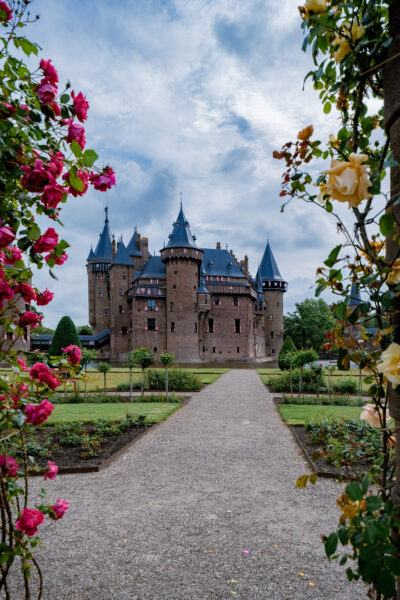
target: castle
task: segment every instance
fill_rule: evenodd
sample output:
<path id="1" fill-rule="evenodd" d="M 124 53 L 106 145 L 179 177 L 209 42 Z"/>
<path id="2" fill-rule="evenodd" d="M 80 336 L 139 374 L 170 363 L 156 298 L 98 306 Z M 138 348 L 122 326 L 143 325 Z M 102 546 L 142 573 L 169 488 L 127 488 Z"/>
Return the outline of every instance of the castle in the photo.
<path id="1" fill-rule="evenodd" d="M 245 361 L 277 356 L 283 341 L 283 295 L 288 286 L 280 274 L 268 241 L 255 280 L 249 275 L 247 255 L 240 263 L 233 253 L 217 244 L 215 249 L 198 247 L 183 212 L 182 203 L 167 244 L 160 251 L 160 256 L 150 255 L 148 240 L 135 230 L 127 246 L 122 241 L 116 242 L 110 231 L 107 207 L 104 227 L 95 250 L 91 249 L 87 261 L 89 293 L 89 321 L 97 338 L 101 337 L 103 341 L 100 356 L 116 361 L 123 360 L 129 351 L 140 346 L 147 346 L 156 356 L 165 351 L 174 353 L 178 362 Z"/>

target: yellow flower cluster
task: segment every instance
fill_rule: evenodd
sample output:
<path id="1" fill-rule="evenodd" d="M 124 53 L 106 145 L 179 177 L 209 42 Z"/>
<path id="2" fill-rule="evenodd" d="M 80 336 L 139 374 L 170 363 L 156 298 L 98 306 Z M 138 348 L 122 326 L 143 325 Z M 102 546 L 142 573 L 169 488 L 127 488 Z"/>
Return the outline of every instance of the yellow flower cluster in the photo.
<path id="1" fill-rule="evenodd" d="M 349 206 L 356 207 L 365 199 L 369 199 L 373 196 L 368 192 L 368 188 L 371 184 L 367 170 L 367 166 L 363 164 L 368 158 L 367 155 L 362 154 L 358 155 L 352 152 L 348 162 L 333 159 L 329 170 L 324 172 L 329 175 L 326 192 L 333 199 L 343 202 L 348 202 Z"/>
<path id="2" fill-rule="evenodd" d="M 336 503 L 341 510 L 344 516 L 350 519 L 356 516 L 360 512 L 364 511 L 366 508 L 366 500 L 358 501 L 352 501 L 346 493 L 344 493 L 336 499 Z"/>
<path id="3" fill-rule="evenodd" d="M 386 282 L 391 285 L 397 285 L 400 281 L 400 259 L 396 259 L 392 265 L 392 269 L 389 273 L 387 277 Z"/>
<path id="4" fill-rule="evenodd" d="M 396 386 L 400 384 L 400 345 L 396 343 L 391 343 L 385 351 L 381 355 L 382 362 L 377 366 L 378 371 L 384 375 L 392 384 Z"/>
<path id="5" fill-rule="evenodd" d="M 348 22 L 343 24 L 343 34 L 336 33 L 334 38 L 332 42 L 332 46 L 338 46 L 337 50 L 333 53 L 333 57 L 336 62 L 341 62 L 345 56 L 351 52 L 352 48 L 350 42 L 354 43 L 363 36 L 365 32 L 365 28 L 359 24 L 355 21 L 351 26 Z"/>

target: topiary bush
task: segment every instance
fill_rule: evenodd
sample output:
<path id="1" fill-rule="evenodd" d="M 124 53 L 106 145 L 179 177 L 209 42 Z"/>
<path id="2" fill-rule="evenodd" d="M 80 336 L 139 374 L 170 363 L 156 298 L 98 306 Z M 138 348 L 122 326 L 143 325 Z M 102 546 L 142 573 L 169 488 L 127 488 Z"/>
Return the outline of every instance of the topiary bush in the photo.
<path id="1" fill-rule="evenodd" d="M 72 344 L 81 347 L 76 328 L 72 320 L 69 316 L 63 316 L 60 320 L 55 331 L 49 350 L 49 356 L 62 356 L 63 354 L 62 348 Z"/>
<path id="2" fill-rule="evenodd" d="M 296 347 L 294 343 L 289 335 L 287 335 L 284 340 L 282 347 L 279 353 L 278 360 L 278 365 L 280 370 L 287 370 L 289 367 L 285 360 L 285 356 L 289 353 L 296 353 Z"/>

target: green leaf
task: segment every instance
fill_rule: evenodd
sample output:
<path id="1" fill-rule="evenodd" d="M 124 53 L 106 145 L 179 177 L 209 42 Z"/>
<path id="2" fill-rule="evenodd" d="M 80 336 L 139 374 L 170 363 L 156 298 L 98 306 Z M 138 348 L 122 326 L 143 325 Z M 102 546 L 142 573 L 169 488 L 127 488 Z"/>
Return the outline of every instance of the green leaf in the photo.
<path id="1" fill-rule="evenodd" d="M 63 94 L 62 94 L 60 98 L 60 103 L 65 104 L 69 102 L 70 98 L 69 94 L 65 94 L 67 93 Z"/>
<path id="2" fill-rule="evenodd" d="M 355 482 L 351 482 L 351 483 L 347 485 L 345 489 L 346 493 L 352 501 L 357 501 L 357 500 L 361 501 L 363 498 L 363 493 L 361 488 L 359 484 Z"/>
<path id="3" fill-rule="evenodd" d="M 339 320 L 343 320 L 346 318 L 347 310 L 347 306 L 346 302 L 341 302 L 334 305 L 333 310 L 333 314 L 335 318 Z"/>
<path id="4" fill-rule="evenodd" d="M 329 114 L 331 111 L 331 107 L 332 107 L 330 102 L 329 101 L 324 104 L 323 111 L 325 114 Z"/>
<path id="5" fill-rule="evenodd" d="M 380 219 L 379 224 L 380 230 L 383 236 L 387 237 L 388 236 L 393 232 L 395 223 L 393 216 L 389 213 L 385 213 Z"/>
<path id="6" fill-rule="evenodd" d="M 73 140 L 70 145 L 71 150 L 75 156 L 76 158 L 80 158 L 82 155 L 82 149 L 80 145 L 75 141 L 77 140 Z"/>
<path id="7" fill-rule="evenodd" d="M 12 423 L 17 426 L 20 427 L 22 426 L 25 421 L 26 417 L 26 414 L 25 414 L 20 411 L 19 411 L 15 413 L 12 418 Z"/>
<path id="8" fill-rule="evenodd" d="M 391 168 L 397 166 L 399 166 L 399 163 L 395 160 L 391 151 L 390 151 L 384 163 L 384 167 L 387 168 Z"/>
<path id="9" fill-rule="evenodd" d="M 338 535 L 335 531 L 334 533 L 331 533 L 325 542 L 325 551 L 328 558 L 333 555 L 337 548 L 338 542 Z"/>
<path id="10" fill-rule="evenodd" d="M 381 569 L 378 576 L 377 581 L 377 588 L 380 593 L 386 598 L 392 598 L 396 597 L 395 581 L 393 575 L 386 569 Z"/>
<path id="11" fill-rule="evenodd" d="M 372 522 L 367 522 L 365 528 L 365 534 L 364 532 L 365 539 L 367 543 L 373 545 L 376 539 L 376 533 L 375 524 Z"/>
<path id="12" fill-rule="evenodd" d="M 38 50 L 37 46 L 33 44 L 26 39 L 24 38 L 20 38 L 19 41 L 19 46 L 26 55 L 28 56 L 33 53 L 33 54 L 37 55 L 38 54 Z"/>
<path id="13" fill-rule="evenodd" d="M 338 533 L 339 539 L 341 543 L 343 546 L 347 545 L 349 538 L 347 530 L 347 528 L 343 526 L 338 529 Z"/>
<path id="14" fill-rule="evenodd" d="M 390 571 L 395 575 L 400 575 L 400 560 L 392 556 L 385 556 L 384 559 L 385 564 Z"/>
<path id="15" fill-rule="evenodd" d="M 49 273 L 52 278 L 56 280 L 58 280 L 58 278 L 51 269 L 49 269 Z"/>
<path id="16" fill-rule="evenodd" d="M 318 475 L 315 473 L 314 473 L 309 476 L 309 482 L 313 485 L 315 485 L 318 478 Z"/>
<path id="17" fill-rule="evenodd" d="M 71 186 L 78 191 L 83 192 L 84 188 L 84 184 L 82 180 L 76 175 L 70 173 L 69 176 L 68 180 Z"/>
<path id="18" fill-rule="evenodd" d="M 335 263 L 342 247 L 342 245 L 338 245 L 331 251 L 327 259 L 324 263 L 327 267 L 331 268 Z"/>
<path id="19" fill-rule="evenodd" d="M 373 512 L 371 513 L 378 511 L 382 506 L 382 501 L 380 497 L 378 496 L 368 496 L 366 500 L 366 507 L 368 512 Z"/>
<path id="20" fill-rule="evenodd" d="M 84 153 L 82 159 L 83 164 L 88 167 L 91 167 L 98 158 L 98 156 L 96 152 L 92 149 L 87 149 Z"/>
<path id="21" fill-rule="evenodd" d="M 309 476 L 308 475 L 304 475 L 300 477 L 299 477 L 296 482 L 296 487 L 301 488 L 307 487 L 306 486 L 307 482 L 309 478 Z"/>
<path id="22" fill-rule="evenodd" d="M 328 200 L 325 205 L 325 208 L 327 212 L 331 213 L 333 211 L 333 207 L 332 203 Z"/>

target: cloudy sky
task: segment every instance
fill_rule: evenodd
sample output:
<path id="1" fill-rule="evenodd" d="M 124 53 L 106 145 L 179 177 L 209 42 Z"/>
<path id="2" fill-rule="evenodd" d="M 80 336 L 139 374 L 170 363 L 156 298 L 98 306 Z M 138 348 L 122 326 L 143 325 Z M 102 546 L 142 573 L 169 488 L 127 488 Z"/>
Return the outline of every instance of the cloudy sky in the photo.
<path id="1" fill-rule="evenodd" d="M 104 221 L 104 207 L 108 205 L 112 232 L 128 241 L 135 227 L 149 238 L 150 250 L 158 252 L 166 239 L 179 209 L 179 198 L 182 191 L 184 210 L 201 247 L 214 247 L 217 241 L 233 250 L 239 259 L 248 253 L 251 272 L 255 273 L 268 237 L 283 277 L 290 283 L 285 299 L 285 312 L 293 310 L 295 302 L 311 296 L 315 270 L 338 240 L 334 221 L 318 209 L 294 202 L 282 215 L 279 196 L 282 162 L 272 159 L 272 151 L 297 135 L 298 130 L 312 122 L 321 140 L 336 128 L 335 115 L 324 116 L 310 84 L 302 92 L 302 81 L 311 66 L 311 59 L 301 51 L 302 35 L 296 0 L 119 0 L 34 0 L 30 12 L 40 14 L 39 22 L 30 26 L 27 35 L 42 46 L 41 58 L 51 58 L 64 84 L 69 79 L 75 92 L 83 91 L 91 105 L 86 127 L 87 148 L 95 148 L 100 156 L 99 165 L 111 164 L 116 172 L 118 187 L 106 194 L 91 189 L 84 198 L 72 198 L 62 213 L 63 236 L 71 245 L 68 263 L 57 270 L 60 282 L 52 281 L 43 269 L 36 280 L 40 287 L 48 286 L 56 292 L 55 300 L 46 308 L 44 325 L 55 327 L 62 315 L 69 314 L 78 326 L 88 321 L 85 261 L 92 243 L 95 247 Z"/>

